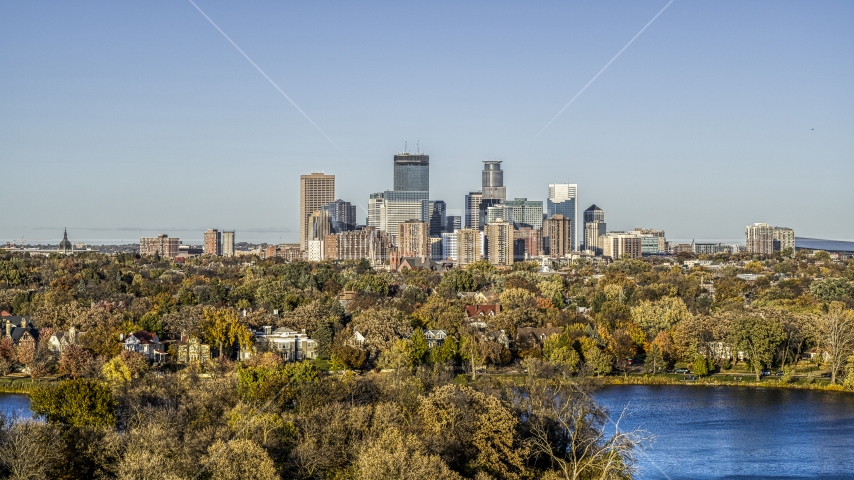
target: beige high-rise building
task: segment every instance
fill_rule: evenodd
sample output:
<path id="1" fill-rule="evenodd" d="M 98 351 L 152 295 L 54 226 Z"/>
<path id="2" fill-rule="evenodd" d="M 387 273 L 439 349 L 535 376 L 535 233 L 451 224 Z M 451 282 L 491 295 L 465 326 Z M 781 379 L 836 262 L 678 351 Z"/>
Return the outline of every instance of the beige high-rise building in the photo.
<path id="1" fill-rule="evenodd" d="M 602 254 L 603 244 L 603 239 L 606 233 L 606 225 L 604 221 L 594 220 L 585 223 L 584 240 L 585 249 L 597 255 Z"/>
<path id="2" fill-rule="evenodd" d="M 603 246 L 603 256 L 610 257 L 614 260 L 618 260 L 626 257 L 634 259 L 642 258 L 642 237 L 624 232 L 611 232 L 604 236 L 602 240 Z"/>
<path id="3" fill-rule="evenodd" d="M 476 227 L 463 229 L 457 231 L 457 259 L 456 264 L 459 266 L 464 266 L 481 260 L 481 232 Z"/>
<path id="4" fill-rule="evenodd" d="M 572 252 L 572 228 L 570 219 L 561 214 L 552 215 L 548 220 L 548 234 L 549 256 L 554 257 L 563 257 Z"/>
<path id="5" fill-rule="evenodd" d="M 177 238 L 170 238 L 165 234 L 161 234 L 156 237 L 144 238 L 140 238 L 140 255 L 153 255 L 158 254 L 163 257 L 169 258 L 173 258 L 178 255 L 179 251 L 180 240 Z"/>
<path id="6" fill-rule="evenodd" d="M 393 248 L 393 237 L 373 227 L 366 226 L 360 230 L 343 232 L 336 234 L 327 235 L 324 240 L 324 255 L 326 259 L 337 260 L 354 260 L 369 259 L 373 265 L 380 265 L 387 261 Z"/>
<path id="7" fill-rule="evenodd" d="M 228 257 L 234 256 L 235 236 L 235 231 L 223 231 L 222 234 L 221 255 Z"/>
<path id="8" fill-rule="evenodd" d="M 766 223 L 757 223 L 746 227 L 746 247 L 748 252 L 758 254 L 772 254 L 774 250 L 774 228 Z"/>
<path id="9" fill-rule="evenodd" d="M 398 247 L 401 257 L 431 257 L 429 230 L 429 224 L 425 222 L 414 220 L 410 220 L 398 224 L 398 230 L 397 239 Z"/>
<path id="10" fill-rule="evenodd" d="M 203 252 L 206 254 L 221 255 L 221 233 L 216 229 L 208 229 L 204 234 L 204 239 Z"/>
<path id="11" fill-rule="evenodd" d="M 314 172 L 308 175 L 301 175 L 300 180 L 300 211 L 299 215 L 300 227 L 300 247 L 305 252 L 310 233 L 309 222 L 310 215 L 335 200 L 335 176 Z"/>
<path id="12" fill-rule="evenodd" d="M 795 234 L 793 229 L 784 227 L 774 227 L 773 231 L 774 247 L 774 251 L 781 251 L 787 248 L 795 249 Z"/>
<path id="13" fill-rule="evenodd" d="M 514 260 L 513 252 L 514 238 L 513 224 L 503 221 L 503 219 L 498 219 L 497 221 L 486 225 L 486 229 L 487 248 L 488 252 L 487 257 L 490 263 L 499 266 L 505 266 L 512 265 Z"/>

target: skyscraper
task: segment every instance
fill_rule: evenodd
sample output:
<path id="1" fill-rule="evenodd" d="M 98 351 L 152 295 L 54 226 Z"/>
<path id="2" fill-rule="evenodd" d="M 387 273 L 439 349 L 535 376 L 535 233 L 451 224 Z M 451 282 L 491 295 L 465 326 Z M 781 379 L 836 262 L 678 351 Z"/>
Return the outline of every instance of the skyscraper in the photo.
<path id="1" fill-rule="evenodd" d="M 412 154 L 408 152 L 402 152 L 394 156 L 394 191 L 412 191 L 429 192 L 429 155 L 417 153 L 418 154 Z"/>
<path id="2" fill-rule="evenodd" d="M 422 203 L 422 213 L 421 220 L 428 223 L 430 226 L 430 237 L 440 237 L 445 230 L 446 226 L 446 205 L 444 201 L 440 200 L 424 200 Z"/>
<path id="3" fill-rule="evenodd" d="M 584 227 L 584 249 L 596 252 L 597 250 L 603 248 L 598 244 L 598 239 L 596 235 L 601 236 L 605 235 L 606 231 L 606 226 L 605 222 L 604 211 L 594 204 L 583 212 Z M 595 227 L 588 228 L 588 225 L 594 222 L 598 222 Z M 590 239 L 588 239 L 588 235 L 590 235 Z"/>
<path id="4" fill-rule="evenodd" d="M 480 225 L 479 215 L 480 213 L 480 205 L 483 198 L 482 192 L 478 191 L 476 192 L 471 192 L 465 196 L 464 227 L 478 229 Z"/>
<path id="5" fill-rule="evenodd" d="M 327 212 L 331 226 L 332 233 L 339 233 L 345 231 L 355 230 L 357 222 L 356 215 L 356 207 L 349 202 L 338 199 L 321 208 Z"/>
<path id="6" fill-rule="evenodd" d="M 514 232 L 512 223 L 498 219 L 497 221 L 487 224 L 485 229 L 488 249 L 487 255 L 488 261 L 494 265 L 505 266 L 513 264 L 514 258 Z"/>
<path id="7" fill-rule="evenodd" d="M 221 233 L 216 229 L 208 229 L 204 234 L 204 250 L 203 250 L 205 254 L 220 255 L 222 254 L 221 245 Z"/>
<path id="8" fill-rule="evenodd" d="M 578 208 L 577 201 L 578 188 L 577 184 L 550 184 L 548 190 L 547 213 L 548 217 L 559 214 L 569 219 L 572 226 L 570 243 L 573 251 L 578 251 L 577 226 L 577 212 Z"/>
<path id="9" fill-rule="evenodd" d="M 314 172 L 309 175 L 301 175 L 300 180 L 300 211 L 299 215 L 300 227 L 300 246 L 301 250 L 306 250 L 309 232 L 309 227 L 308 223 L 310 215 L 324 206 L 335 200 L 335 176 Z"/>
<path id="10" fill-rule="evenodd" d="M 501 161 L 484 161 L 484 168 L 482 172 L 482 199 L 496 199 L 502 201 L 506 199 L 506 188 L 503 184 L 503 172 L 501 169 Z"/>
<path id="11" fill-rule="evenodd" d="M 397 237 L 398 243 L 398 250 L 402 257 L 431 257 L 429 227 L 428 223 L 415 220 L 409 220 L 399 224 Z"/>
<path id="12" fill-rule="evenodd" d="M 222 244 L 221 253 L 223 256 L 230 257 L 234 256 L 235 240 L 235 231 L 222 231 Z"/>
<path id="13" fill-rule="evenodd" d="M 553 257 L 564 257 L 572 251 L 571 239 L 572 225 L 571 220 L 560 214 L 557 214 L 548 219 L 548 231 L 549 255 Z"/>
<path id="14" fill-rule="evenodd" d="M 771 254 L 775 251 L 779 251 L 786 248 L 794 248 L 794 241 L 795 237 L 793 229 L 782 227 L 773 227 L 766 223 L 757 223 L 746 227 L 746 246 L 748 251 L 752 253 L 765 254 Z"/>
<path id="15" fill-rule="evenodd" d="M 514 225 L 515 228 L 527 228 L 539 229 L 542 227 L 543 219 L 543 201 L 532 201 L 525 198 L 516 198 L 513 200 L 506 200 L 499 204 L 487 207 L 486 214 L 485 223 L 495 222 L 497 218 L 502 218 Z"/>
<path id="16" fill-rule="evenodd" d="M 457 253 L 456 264 L 459 266 L 464 266 L 481 260 L 481 232 L 475 228 L 460 229 L 456 234 L 457 236 Z"/>

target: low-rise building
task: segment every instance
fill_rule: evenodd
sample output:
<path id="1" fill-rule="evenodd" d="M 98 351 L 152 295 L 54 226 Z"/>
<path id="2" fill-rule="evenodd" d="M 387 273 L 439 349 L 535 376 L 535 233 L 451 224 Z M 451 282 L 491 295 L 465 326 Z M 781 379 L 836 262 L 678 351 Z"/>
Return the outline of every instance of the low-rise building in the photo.
<path id="1" fill-rule="evenodd" d="M 316 342 L 307 335 L 304 330 L 300 332 L 284 327 L 274 329 L 270 326 L 264 326 L 261 331 L 256 332 L 256 347 L 266 348 L 281 355 L 286 362 L 290 362 L 299 361 L 316 358 Z"/>
<path id="2" fill-rule="evenodd" d="M 163 344 L 156 333 L 144 331 L 137 331 L 129 334 L 123 339 L 123 343 L 125 350 L 136 352 L 140 353 L 152 361 L 161 361 L 165 359 L 168 354 L 164 350 Z"/>

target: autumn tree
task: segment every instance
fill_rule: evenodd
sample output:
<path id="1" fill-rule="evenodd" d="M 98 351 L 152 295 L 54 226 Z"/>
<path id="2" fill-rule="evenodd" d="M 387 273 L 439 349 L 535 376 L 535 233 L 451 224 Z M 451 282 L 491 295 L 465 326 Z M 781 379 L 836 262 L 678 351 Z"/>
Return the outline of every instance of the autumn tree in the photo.
<path id="1" fill-rule="evenodd" d="M 785 332 L 780 322 L 772 318 L 750 315 L 742 315 L 733 321 L 730 328 L 730 343 L 735 350 L 744 352 L 749 364 L 755 372 L 756 380 L 760 380 L 761 372 L 764 366 L 770 366 L 774 359 L 774 355 L 779 344 L 785 340 Z"/>
<path id="2" fill-rule="evenodd" d="M 77 378 L 82 376 L 93 359 L 92 354 L 88 351 L 74 344 L 65 346 L 61 352 L 58 363 L 58 369 L 60 373 L 70 376 L 72 378 Z"/>
<path id="3" fill-rule="evenodd" d="M 218 346 L 219 352 L 219 356 L 222 357 L 224 347 L 238 342 L 241 349 L 247 350 L 251 347 L 252 335 L 248 328 L 240 322 L 238 314 L 236 310 L 228 308 L 217 308 L 209 307 L 204 310 L 205 323 L 204 328 L 205 336 Z"/>
<path id="4" fill-rule="evenodd" d="M 662 330 L 668 330 L 678 323 L 684 321 L 691 315 L 684 303 L 679 297 L 665 297 L 656 301 L 644 301 L 631 309 L 631 316 L 633 321 L 641 326 L 647 333 L 648 338 L 652 339 Z"/>
<path id="5" fill-rule="evenodd" d="M 837 377 L 842 371 L 847 358 L 854 349 L 854 311 L 845 308 L 845 304 L 841 302 L 831 302 L 826 313 L 815 316 L 815 331 L 821 347 L 826 351 L 831 375 L 831 383 L 836 383 Z"/>
<path id="6" fill-rule="evenodd" d="M 88 379 L 63 380 L 57 384 L 37 387 L 31 394 L 31 410 L 37 415 L 44 416 L 49 423 L 77 426 L 88 426 L 111 427 L 115 425 L 116 419 L 116 402 L 108 385 L 100 381 Z"/>
<path id="7" fill-rule="evenodd" d="M 206 456 L 202 457 L 200 473 L 206 472 L 212 480 L 276 480 L 280 478 L 277 472 L 273 461 L 264 449 L 251 440 L 243 439 L 232 439 L 226 443 L 221 440 L 217 440 L 208 448 Z"/>
<path id="8" fill-rule="evenodd" d="M 499 478 L 520 478 L 525 471 L 524 461 L 527 455 L 527 449 L 516 435 L 519 419 L 501 400 L 468 387 L 449 384 L 438 388 L 420 401 L 418 413 L 427 441 L 447 464 L 456 470 L 472 474 L 480 472 Z"/>

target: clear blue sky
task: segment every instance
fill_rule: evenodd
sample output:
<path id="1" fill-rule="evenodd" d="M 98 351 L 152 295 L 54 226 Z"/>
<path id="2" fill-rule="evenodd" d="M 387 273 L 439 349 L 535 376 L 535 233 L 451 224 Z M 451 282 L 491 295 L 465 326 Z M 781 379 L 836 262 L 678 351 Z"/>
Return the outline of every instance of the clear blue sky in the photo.
<path id="1" fill-rule="evenodd" d="M 236 229 L 238 241 L 297 241 L 298 175 L 319 169 L 336 175 L 338 197 L 365 205 L 369 193 L 392 188 L 392 157 L 406 142 L 431 155 L 431 195 L 459 211 L 466 192 L 479 189 L 481 160 L 503 159 L 508 196 L 546 200 L 548 182 L 579 183 L 581 209 L 594 202 L 605 210 L 609 229 L 660 228 L 676 239 L 743 239 L 744 225 L 761 221 L 794 228 L 798 236 L 854 240 L 854 2 L 706 2 L 676 0 L 541 136 L 531 139 L 667 2 L 663 1 L 599 2 L 233 2 L 198 0 L 198 4 L 341 148 L 336 150 L 188 1 L 48 2 L 8 1 L 0 3 L 0 175 L 3 179 L 0 239 L 56 240 L 66 225 L 73 240 L 119 242 L 161 232 L 200 242 L 204 228 Z"/>

